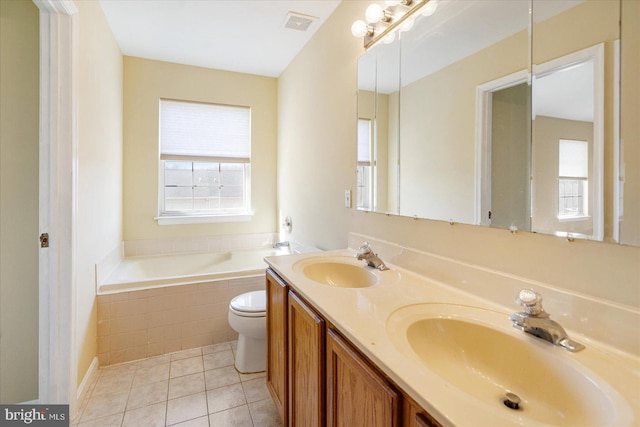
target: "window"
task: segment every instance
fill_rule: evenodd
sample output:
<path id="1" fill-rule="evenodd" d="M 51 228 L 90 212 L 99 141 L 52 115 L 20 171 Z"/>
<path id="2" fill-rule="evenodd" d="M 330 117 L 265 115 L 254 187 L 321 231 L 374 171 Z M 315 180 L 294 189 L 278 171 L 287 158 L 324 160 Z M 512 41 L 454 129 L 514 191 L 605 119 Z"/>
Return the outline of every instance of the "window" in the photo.
<path id="1" fill-rule="evenodd" d="M 372 191 L 372 177 L 371 146 L 372 142 L 371 133 L 371 120 L 367 119 L 358 119 L 357 142 L 357 177 L 356 206 L 360 209 L 371 209 Z"/>
<path id="2" fill-rule="evenodd" d="M 160 104 L 160 156 L 159 221 L 169 218 L 217 217 L 250 215 L 250 179 L 251 121 L 250 108 L 242 107 L 169 100 L 161 99 Z"/>
<path id="3" fill-rule="evenodd" d="M 588 216 L 588 141 L 559 139 L 559 181 L 558 204 L 558 219 L 569 219 L 582 218 Z"/>

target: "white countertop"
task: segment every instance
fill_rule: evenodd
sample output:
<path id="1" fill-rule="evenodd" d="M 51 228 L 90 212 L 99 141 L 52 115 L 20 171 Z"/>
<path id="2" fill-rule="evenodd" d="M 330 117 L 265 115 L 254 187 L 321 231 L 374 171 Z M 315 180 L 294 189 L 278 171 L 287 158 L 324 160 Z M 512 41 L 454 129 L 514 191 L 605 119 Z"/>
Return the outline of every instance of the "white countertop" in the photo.
<path id="1" fill-rule="evenodd" d="M 387 334 L 387 319 L 399 308 L 421 303 L 442 303 L 476 307 L 504 314 L 504 325 L 495 325 L 507 334 L 525 334 L 511 327 L 509 315 L 517 310 L 518 306 L 505 307 L 473 294 L 388 263 L 390 270 L 385 271 L 371 270 L 381 279 L 377 285 L 365 288 L 341 288 L 324 285 L 309 279 L 294 265 L 298 262 L 313 257 L 341 257 L 353 259 L 355 251 L 348 249 L 334 251 L 264 258 L 268 264 L 304 298 L 314 305 L 317 310 L 400 387 L 444 426 L 468 426 L 547 425 L 524 418 L 519 414 L 497 404 L 495 410 L 487 410 L 486 404 L 460 391 L 411 356 L 400 352 Z M 556 353 L 553 357 L 568 358 L 605 379 L 628 404 L 614 425 L 640 425 L 640 358 L 596 341 L 589 337 L 575 333 L 565 326 L 571 338 L 586 344 L 587 348 L 579 353 L 571 353 L 533 337 L 525 337 L 534 345 Z M 565 425 L 572 425 L 569 419 Z M 562 319 L 555 319 L 562 324 Z"/>

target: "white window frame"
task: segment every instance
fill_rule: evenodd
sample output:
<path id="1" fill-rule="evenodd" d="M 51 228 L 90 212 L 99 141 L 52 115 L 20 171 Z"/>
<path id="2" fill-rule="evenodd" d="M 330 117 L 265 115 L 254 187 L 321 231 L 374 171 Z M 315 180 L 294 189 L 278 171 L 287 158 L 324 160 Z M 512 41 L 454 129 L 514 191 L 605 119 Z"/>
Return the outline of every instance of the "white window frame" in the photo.
<path id="1" fill-rule="evenodd" d="M 251 209 L 251 160 L 238 160 L 225 157 L 203 157 L 195 155 L 163 156 L 161 152 L 160 141 L 159 142 L 158 177 L 158 215 L 156 219 L 159 225 L 188 224 L 223 222 L 235 222 L 250 221 L 255 213 Z M 239 163 L 244 164 L 244 198 L 243 208 L 237 209 L 190 210 L 176 211 L 165 210 L 165 165 L 167 161 L 177 161 L 195 163 L 215 163 L 222 164 Z M 186 101 L 181 100 L 177 102 L 222 106 L 227 105 Z M 160 103 L 165 100 L 161 98 Z M 232 105 L 228 107 L 238 107 Z"/>

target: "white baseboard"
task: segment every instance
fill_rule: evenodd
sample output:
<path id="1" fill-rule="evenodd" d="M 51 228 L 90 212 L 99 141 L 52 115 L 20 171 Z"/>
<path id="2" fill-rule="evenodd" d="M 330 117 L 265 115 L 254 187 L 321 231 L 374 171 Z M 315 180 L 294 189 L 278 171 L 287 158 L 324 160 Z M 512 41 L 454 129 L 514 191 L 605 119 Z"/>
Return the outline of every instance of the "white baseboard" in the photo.
<path id="1" fill-rule="evenodd" d="M 23 402 L 18 403 L 18 405 L 35 405 L 39 404 L 39 400 L 37 399 L 35 400 L 34 400 Z"/>
<path id="2" fill-rule="evenodd" d="M 86 395 L 90 386 L 98 375 L 99 363 L 98 358 L 94 357 L 91 364 L 89 368 L 84 376 L 82 381 L 78 387 L 77 392 L 77 401 L 79 405 Z"/>

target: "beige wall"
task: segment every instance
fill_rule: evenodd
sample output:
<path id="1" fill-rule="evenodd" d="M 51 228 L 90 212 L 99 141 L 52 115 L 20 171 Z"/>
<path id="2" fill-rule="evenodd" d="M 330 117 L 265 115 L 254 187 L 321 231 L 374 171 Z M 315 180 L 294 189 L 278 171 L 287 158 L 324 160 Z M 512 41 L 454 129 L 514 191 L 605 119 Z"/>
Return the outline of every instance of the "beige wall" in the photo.
<path id="1" fill-rule="evenodd" d="M 95 277 L 95 265 L 122 243 L 122 54 L 111 32 L 99 3 L 92 1 L 77 1 L 79 25 L 78 128 L 77 169 L 77 211 L 75 236 L 76 248 L 76 335 L 78 364 L 77 368 L 78 382 L 82 380 L 97 352 L 97 311 Z"/>
<path id="2" fill-rule="evenodd" d="M 499 228 L 509 228 L 514 226 L 521 230 L 531 230 L 531 196 L 530 192 L 531 136 L 531 102 L 530 87 L 526 82 L 512 87 L 496 91 L 491 94 L 491 196 L 491 226 Z"/>
<path id="3" fill-rule="evenodd" d="M 363 17 L 367 2 L 341 2 L 333 14 L 283 73 L 279 81 L 279 109 L 278 180 L 279 208 L 281 215 L 292 215 L 294 226 L 291 238 L 325 249 L 346 247 L 348 231 L 359 232 L 412 247 L 549 283 L 554 286 L 612 300 L 640 308 L 640 248 L 586 241 L 568 242 L 564 239 L 530 233 L 511 234 L 505 230 L 455 224 L 451 226 L 443 221 L 418 220 L 361 212 L 343 207 L 344 188 L 355 188 L 355 134 L 357 57 L 363 53 L 362 40 L 354 38 L 349 31 L 352 22 Z"/>
<path id="4" fill-rule="evenodd" d="M 585 48 L 590 47 L 605 41 L 610 42 L 619 38 L 620 32 L 619 22 L 620 16 L 620 9 L 616 1 L 606 0 L 588 0 L 557 15 L 537 23 L 536 12 L 544 12 L 545 1 L 536 0 L 536 4 L 533 9 L 534 18 L 533 37 L 533 47 L 532 55 L 534 64 L 541 64 L 548 61 Z"/>
<path id="5" fill-rule="evenodd" d="M 215 70 L 131 57 L 125 57 L 124 62 L 124 239 L 131 240 L 206 235 L 240 234 L 276 231 L 276 151 L 277 79 L 273 78 Z M 158 127 L 159 98 L 167 98 L 183 100 L 247 106 L 251 107 L 252 135 L 252 196 L 251 205 L 256 214 L 251 221 L 221 223 L 159 226 L 155 218 L 158 214 Z"/>
<path id="6" fill-rule="evenodd" d="M 627 244 L 640 245 L 640 190 L 640 138 L 640 78 L 637 78 L 640 74 L 640 2 L 636 0 L 622 0 L 622 33 L 621 54 L 624 59 L 621 65 L 621 143 L 624 156 L 622 162 L 622 169 L 624 197 L 624 208 L 620 225 L 620 239 L 622 243 Z"/>
<path id="7" fill-rule="evenodd" d="M 38 399 L 38 185 L 39 69 L 39 25 L 37 7 L 30 1 L 4 1 L 0 2 L 0 243 L 0 403 L 8 404 Z"/>
<path id="8" fill-rule="evenodd" d="M 525 30 L 510 37 L 427 76 L 403 88 L 400 95 L 401 108 L 400 135 L 401 146 L 400 155 L 401 172 L 400 211 L 402 215 L 443 220 L 452 220 L 469 224 L 474 223 L 475 155 L 476 86 L 528 68 L 527 56 L 529 39 Z"/>
<path id="9" fill-rule="evenodd" d="M 358 57 L 363 53 L 361 42 L 352 36 L 349 29 L 355 19 L 361 19 L 367 3 L 358 1 L 343 1 L 281 75 L 278 84 L 278 206 L 280 218 L 291 215 L 293 223 L 292 235 L 287 236 L 300 242 L 324 249 L 344 247 L 356 209 L 344 208 L 344 189 L 355 190 L 356 138 L 357 90 L 356 82 Z"/>

